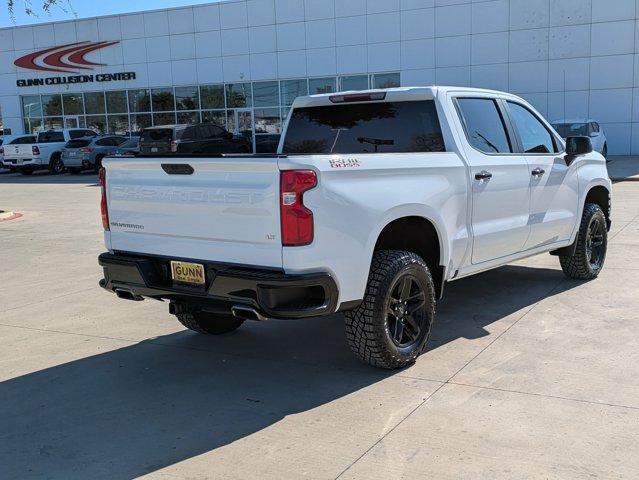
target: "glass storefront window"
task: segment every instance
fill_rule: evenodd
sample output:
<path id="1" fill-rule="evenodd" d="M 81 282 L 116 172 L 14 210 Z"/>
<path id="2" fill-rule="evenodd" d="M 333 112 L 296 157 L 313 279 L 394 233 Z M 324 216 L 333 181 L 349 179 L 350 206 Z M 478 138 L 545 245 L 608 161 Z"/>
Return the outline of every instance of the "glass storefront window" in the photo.
<path id="1" fill-rule="evenodd" d="M 62 106 L 61 95 L 41 95 L 43 115 L 48 116 L 53 116 L 62 115 Z"/>
<path id="2" fill-rule="evenodd" d="M 45 130 L 54 129 L 59 129 L 63 128 L 63 118 L 61 117 L 50 117 L 44 119 L 44 125 L 43 125 Z"/>
<path id="3" fill-rule="evenodd" d="M 93 92 L 84 94 L 85 110 L 86 114 L 101 114 L 105 113 L 105 101 L 104 92 Z"/>
<path id="4" fill-rule="evenodd" d="M 193 112 L 177 112 L 177 124 L 187 124 L 200 123 L 200 114 L 198 110 Z"/>
<path id="5" fill-rule="evenodd" d="M 23 112 L 23 116 L 33 118 L 33 117 L 38 118 L 42 117 L 42 106 L 39 94 L 32 96 L 26 96 L 22 97 Z"/>
<path id="6" fill-rule="evenodd" d="M 223 110 L 219 110 L 215 111 L 202 111 L 202 123 L 209 123 L 214 124 L 226 129 L 226 112 Z"/>
<path id="7" fill-rule="evenodd" d="M 281 132 L 280 109 L 278 108 L 265 108 L 263 109 L 255 109 L 255 133 L 279 134 Z"/>
<path id="8" fill-rule="evenodd" d="M 285 106 L 292 105 L 296 97 L 308 95 L 308 81 L 305 79 L 299 79 L 297 80 L 286 80 L 280 82 L 281 90 L 281 104 Z"/>
<path id="9" fill-rule="evenodd" d="M 224 86 L 222 85 L 206 85 L 200 87 L 201 104 L 201 108 L 206 109 L 225 109 Z"/>
<path id="10" fill-rule="evenodd" d="M 175 110 L 175 101 L 173 92 L 173 88 L 164 88 L 160 89 L 151 89 L 152 111 L 155 112 L 166 112 Z"/>
<path id="11" fill-rule="evenodd" d="M 252 106 L 251 83 L 240 83 L 238 84 L 226 84 L 226 94 L 227 108 L 243 108 Z"/>
<path id="12" fill-rule="evenodd" d="M 126 91 L 112 91 L 110 92 L 106 92 L 107 113 L 113 114 L 114 113 L 128 113 L 127 104 L 127 100 Z"/>
<path id="13" fill-rule="evenodd" d="M 290 112 L 291 108 L 289 107 L 285 107 L 281 109 L 281 114 L 282 122 L 284 123 L 286 120 Z"/>
<path id="14" fill-rule="evenodd" d="M 277 81 L 273 81 L 269 82 L 265 82 L 253 83 L 253 101 L 254 107 L 272 107 L 280 105 L 279 92 L 279 85 Z"/>
<path id="15" fill-rule="evenodd" d="M 177 110 L 198 110 L 200 107 L 199 92 L 197 86 L 190 87 L 175 87 L 175 94 L 176 106 Z"/>
<path id="16" fill-rule="evenodd" d="M 369 79 L 368 75 L 360 75 L 356 76 L 348 76 L 340 78 L 340 91 L 359 90 L 365 90 L 369 89 Z"/>
<path id="17" fill-rule="evenodd" d="M 175 115 L 174 111 L 170 113 L 157 113 L 153 114 L 153 125 L 156 126 L 167 125 L 171 125 L 176 123 Z"/>
<path id="18" fill-rule="evenodd" d="M 145 128 L 152 126 L 152 119 L 150 114 L 133 114 L 130 118 L 130 128 L 132 133 L 139 133 Z"/>
<path id="19" fill-rule="evenodd" d="M 373 88 L 379 89 L 388 88 L 394 88 L 400 86 L 400 73 L 390 73 L 388 74 L 377 74 L 373 75 Z"/>
<path id="20" fill-rule="evenodd" d="M 151 107 L 149 90 L 128 90 L 129 104 L 129 108 L 131 113 L 138 112 L 151 112 Z"/>
<path id="21" fill-rule="evenodd" d="M 123 135 L 127 135 L 129 131 L 129 124 L 128 115 L 109 115 L 107 118 L 108 121 L 107 126 L 107 132 L 111 134 Z"/>
<path id="22" fill-rule="evenodd" d="M 84 115 L 84 110 L 82 94 L 63 94 L 62 98 L 64 113 L 65 116 L 70 115 Z"/>
<path id="23" fill-rule="evenodd" d="M 25 129 L 25 133 L 29 133 L 28 134 L 37 132 L 41 130 L 43 125 L 42 120 L 41 118 L 25 118 L 24 123 Z"/>
<path id="24" fill-rule="evenodd" d="M 87 115 L 85 118 L 86 124 L 86 128 L 94 130 L 98 133 L 103 134 L 107 132 L 107 124 L 105 115 Z"/>
<path id="25" fill-rule="evenodd" d="M 336 91 L 336 77 L 328 77 L 326 78 L 314 78 L 309 80 L 309 89 L 310 95 L 332 93 Z"/>

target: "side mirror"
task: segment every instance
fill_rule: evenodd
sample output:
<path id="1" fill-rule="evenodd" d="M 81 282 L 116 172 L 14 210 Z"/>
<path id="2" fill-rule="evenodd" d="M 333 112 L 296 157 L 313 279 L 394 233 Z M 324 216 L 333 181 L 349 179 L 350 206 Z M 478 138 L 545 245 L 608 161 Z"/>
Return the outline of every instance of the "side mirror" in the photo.
<path id="1" fill-rule="evenodd" d="M 589 137 L 583 136 L 576 136 L 572 137 L 568 137 L 566 140 L 566 154 L 569 156 L 575 156 L 584 155 L 592 152 L 593 150 L 592 143 Z"/>

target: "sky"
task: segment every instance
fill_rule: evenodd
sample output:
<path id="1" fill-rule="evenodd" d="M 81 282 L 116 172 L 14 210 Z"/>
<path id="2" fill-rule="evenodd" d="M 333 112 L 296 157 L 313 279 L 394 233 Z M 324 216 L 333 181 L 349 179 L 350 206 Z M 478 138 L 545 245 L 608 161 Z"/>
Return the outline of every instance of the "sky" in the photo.
<path id="1" fill-rule="evenodd" d="M 7 27 L 50 22 L 115 14 L 175 7 L 216 2 L 216 0 L 103 0 L 60 0 L 60 6 L 52 8 L 50 14 L 38 13 L 38 17 L 30 17 L 24 13 L 24 0 L 16 0 L 15 15 L 15 22 L 10 17 L 4 0 L 0 13 L 0 27 Z M 34 9 L 40 8 L 42 2 L 38 0 L 31 0 Z"/>

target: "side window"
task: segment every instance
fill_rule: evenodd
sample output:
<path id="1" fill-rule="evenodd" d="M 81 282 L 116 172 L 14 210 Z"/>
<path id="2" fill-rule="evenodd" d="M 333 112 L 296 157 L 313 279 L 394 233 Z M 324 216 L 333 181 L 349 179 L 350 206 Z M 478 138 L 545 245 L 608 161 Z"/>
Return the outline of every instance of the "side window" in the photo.
<path id="1" fill-rule="evenodd" d="M 215 137 L 220 137 L 224 135 L 226 131 L 222 128 L 218 126 L 212 126 L 212 136 Z"/>
<path id="2" fill-rule="evenodd" d="M 95 132 L 96 131 L 91 130 L 84 130 L 83 135 L 81 136 L 90 137 L 94 137 L 99 135 Z"/>
<path id="3" fill-rule="evenodd" d="M 521 139 L 524 153 L 553 153 L 557 152 L 553 138 L 549 131 L 533 113 L 523 106 L 512 102 L 508 102 L 513 121 Z"/>
<path id="4" fill-rule="evenodd" d="M 600 131 L 600 127 L 598 123 L 594 122 L 592 122 L 592 131 L 596 133 L 599 133 Z"/>
<path id="5" fill-rule="evenodd" d="M 473 147 L 485 153 L 508 153 L 513 152 L 508 138 L 503 120 L 494 100 L 487 98 L 458 98 L 457 101 L 462 119 L 466 132 L 468 140 Z"/>
<path id="6" fill-rule="evenodd" d="M 98 140 L 94 143 L 99 146 L 110 146 L 112 145 L 111 140 L 112 139 L 106 138 Z"/>

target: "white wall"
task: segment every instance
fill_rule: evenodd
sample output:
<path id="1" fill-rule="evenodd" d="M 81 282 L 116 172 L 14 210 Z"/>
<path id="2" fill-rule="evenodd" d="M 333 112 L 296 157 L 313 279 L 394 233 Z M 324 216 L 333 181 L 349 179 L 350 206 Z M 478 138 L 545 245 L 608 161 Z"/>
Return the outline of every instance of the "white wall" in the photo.
<path id="1" fill-rule="evenodd" d="M 59 87 L 16 89 L 14 59 L 36 49 L 81 40 L 122 40 L 121 44 L 95 55 L 110 66 L 103 71 L 136 71 L 137 81 L 109 84 L 113 88 L 180 85 L 402 70 L 402 84 L 446 84 L 480 86 L 510 91 L 524 96 L 551 119 L 566 116 L 591 116 L 601 121 L 610 139 L 610 153 L 639 155 L 639 0 L 243 0 L 202 6 L 0 30 L 0 99 L 5 125 L 21 129 L 18 93 L 65 91 Z M 19 78 L 34 76 L 21 70 Z M 84 85 L 85 90 L 96 90 L 96 85 Z"/>

